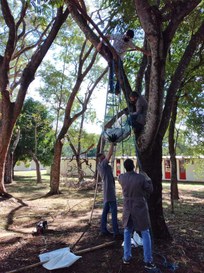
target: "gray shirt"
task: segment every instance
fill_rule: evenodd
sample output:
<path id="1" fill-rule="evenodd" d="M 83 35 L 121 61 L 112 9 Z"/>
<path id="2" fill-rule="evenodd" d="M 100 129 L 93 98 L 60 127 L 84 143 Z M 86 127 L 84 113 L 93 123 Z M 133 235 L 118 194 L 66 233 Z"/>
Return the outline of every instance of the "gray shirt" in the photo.
<path id="1" fill-rule="evenodd" d="M 115 41 L 113 42 L 113 46 L 120 57 L 122 61 L 123 60 L 125 53 L 129 47 L 130 48 L 135 49 L 135 46 L 131 39 L 127 42 L 123 41 L 124 35 L 120 34 L 113 34 L 111 35 L 110 36 L 110 40 L 111 40 Z"/>
<path id="2" fill-rule="evenodd" d="M 143 231 L 150 227 L 150 223 L 148 207 L 146 199 L 146 194 L 152 193 L 153 187 L 151 179 L 147 179 L 141 174 L 137 173 L 133 171 L 132 172 L 128 172 L 119 176 L 119 182 L 122 187 L 124 201 L 123 202 L 123 223 L 124 227 L 128 227 L 128 221 L 131 216 L 131 220 L 132 218 L 134 228 L 139 231 Z"/>
<path id="3" fill-rule="evenodd" d="M 140 95 L 137 100 L 135 105 L 136 109 L 136 112 L 132 113 L 133 117 L 134 117 L 135 114 L 136 120 L 137 122 L 143 125 L 144 125 L 146 120 L 146 116 L 148 105 L 146 100 L 145 97 Z"/>
<path id="4" fill-rule="evenodd" d="M 112 201 L 116 201 L 115 186 L 115 178 L 114 180 L 112 169 L 107 159 L 106 158 L 99 162 L 97 168 L 103 182 L 103 193 L 104 203 L 107 202 Z"/>

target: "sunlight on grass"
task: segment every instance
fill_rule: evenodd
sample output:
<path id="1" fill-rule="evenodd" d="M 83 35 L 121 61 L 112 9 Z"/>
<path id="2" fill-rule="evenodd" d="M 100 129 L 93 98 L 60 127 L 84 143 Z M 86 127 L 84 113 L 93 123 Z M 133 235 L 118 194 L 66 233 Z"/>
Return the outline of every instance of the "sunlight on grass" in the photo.
<path id="1" fill-rule="evenodd" d="M 1 231 L 8 230 L 24 229 L 29 233 L 37 221 L 45 219 L 54 225 L 55 219 L 62 219 L 62 223 L 66 218 L 73 217 L 82 217 L 82 215 L 87 218 L 92 208 L 94 197 L 94 187 L 91 189 L 80 189 L 76 187 L 76 181 L 69 178 L 70 181 L 62 179 L 60 185 L 60 190 L 62 194 L 45 197 L 45 195 L 50 191 L 50 176 L 44 171 L 42 171 L 42 183 L 38 184 L 36 182 L 36 171 L 25 171 L 21 172 L 15 172 L 14 182 L 12 184 L 6 185 L 8 192 L 14 196 L 6 203 L 2 202 L 1 212 L 2 218 L 0 225 Z M 182 217 L 182 213 L 184 214 L 193 213 L 195 209 L 198 209 L 196 205 L 200 203 L 204 196 L 204 185 L 178 184 L 180 198 L 178 201 L 174 201 L 174 207 L 176 214 Z M 163 203 L 164 215 L 168 214 L 167 222 L 174 220 L 174 214 L 169 214 L 171 211 L 170 188 L 170 183 L 163 183 Z M 122 203 L 123 205 L 122 191 L 121 186 L 116 179 L 116 191 L 118 203 L 119 217 L 122 218 Z M 102 191 L 98 189 L 95 205 L 95 210 L 101 210 L 103 204 Z M 69 186 L 73 184 L 73 187 Z"/>
<path id="2" fill-rule="evenodd" d="M 0 226 L 0 230 L 1 234 L 11 234 L 15 235 L 15 232 L 26 233 L 31 234 L 37 222 L 43 219 L 48 220 L 50 228 L 55 228 L 56 219 L 61 219 L 61 225 L 63 225 L 64 220 L 74 216 L 77 219 L 81 214 L 85 215 L 91 210 L 94 197 L 94 190 L 80 190 L 76 188 L 72 188 L 61 182 L 60 187 L 62 194 L 45 197 L 45 195 L 50 191 L 50 177 L 46 173 L 46 171 L 42 172 L 42 183 L 38 184 L 36 182 L 36 171 L 26 171 L 22 172 L 15 172 L 14 182 L 12 184 L 6 185 L 8 192 L 15 197 L 2 204 L 6 205 L 1 207 L 1 214 L 2 216 Z M 102 205 L 102 196 L 99 191 L 96 202 Z"/>

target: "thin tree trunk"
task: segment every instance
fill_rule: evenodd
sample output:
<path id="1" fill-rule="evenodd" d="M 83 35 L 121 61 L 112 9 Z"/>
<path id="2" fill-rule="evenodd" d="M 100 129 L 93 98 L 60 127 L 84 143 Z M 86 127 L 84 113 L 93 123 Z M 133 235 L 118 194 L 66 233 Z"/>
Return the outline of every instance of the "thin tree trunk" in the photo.
<path id="1" fill-rule="evenodd" d="M 40 167 L 40 163 L 36 155 L 34 154 L 32 154 L 32 157 L 36 165 L 36 172 L 37 180 L 37 184 L 42 183 L 41 174 Z"/>
<path id="2" fill-rule="evenodd" d="M 7 184 L 11 184 L 13 182 L 14 172 L 14 165 L 13 163 L 14 153 L 18 144 L 20 137 L 20 129 L 17 129 L 16 132 L 15 137 L 15 141 L 14 139 L 13 144 L 10 144 L 10 147 L 8 152 L 7 155 L 5 166 L 4 183 Z"/>
<path id="3" fill-rule="evenodd" d="M 54 151 L 54 157 L 53 162 L 51 167 L 50 182 L 50 190 L 48 194 L 49 195 L 61 194 L 60 193 L 59 187 L 60 181 L 60 165 L 62 149 L 63 144 L 62 144 L 61 140 L 58 139 L 55 144 Z"/>
<path id="4" fill-rule="evenodd" d="M 80 155 L 76 155 L 77 170 L 78 172 L 78 182 L 81 183 L 82 182 L 84 178 L 84 174 L 82 168 L 82 164 L 80 159 Z"/>
<path id="5" fill-rule="evenodd" d="M 172 107 L 172 111 L 169 129 L 169 149 L 171 165 L 171 201 L 172 213 L 174 213 L 174 200 L 178 200 L 179 198 L 178 187 L 177 172 L 176 153 L 176 144 L 174 136 L 175 134 L 175 128 L 177 112 L 178 102 L 178 97 L 175 97 L 174 102 Z"/>

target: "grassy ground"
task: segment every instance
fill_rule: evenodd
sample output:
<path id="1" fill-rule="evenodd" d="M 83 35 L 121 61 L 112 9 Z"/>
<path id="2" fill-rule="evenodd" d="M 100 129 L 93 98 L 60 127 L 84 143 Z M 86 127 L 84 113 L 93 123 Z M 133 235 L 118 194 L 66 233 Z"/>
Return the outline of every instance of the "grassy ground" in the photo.
<path id="1" fill-rule="evenodd" d="M 75 245 L 74 251 L 103 243 L 110 239 L 100 238 L 99 233 L 100 219 L 102 204 L 102 197 L 99 191 L 96 201 L 96 207 L 94 210 L 91 225 L 87 225 L 90 218 L 94 195 L 94 189 L 89 181 L 79 188 L 76 187 L 76 180 L 72 179 L 62 179 L 60 188 L 63 193 L 56 196 L 44 197 L 49 190 L 49 176 L 42 172 L 42 184 L 36 184 L 35 172 L 28 172 L 16 172 L 14 183 L 7 185 L 8 192 L 15 197 L 7 200 L 0 199 L 0 211 L 1 215 L 0 228 L 0 272 L 5 272 L 9 270 L 35 263 L 39 261 L 38 256 L 41 253 L 66 246 L 71 246 Z M 163 183 L 163 201 L 165 218 L 170 231 L 174 239 L 170 244 L 166 244 L 154 245 L 154 250 L 163 254 L 170 262 L 180 265 L 176 272 L 183 273 L 204 273 L 204 248 L 203 244 L 204 226 L 203 208 L 204 202 L 204 185 L 184 184 L 179 184 L 179 190 L 180 200 L 174 204 L 175 213 L 171 214 L 171 207 L 169 193 L 170 183 Z M 114 247 L 84 254 L 81 259 L 68 269 L 61 269 L 55 272 L 62 273 L 66 272 L 73 273 L 83 273 L 87 272 L 96 273 L 102 272 L 117 273 L 143 272 L 142 259 L 142 251 L 137 249 L 133 251 L 134 259 L 133 264 L 124 268 L 121 264 L 122 249 L 121 242 L 116 242 Z M 48 220 L 48 230 L 44 236 L 32 236 L 36 229 L 36 223 L 42 220 Z M 119 219 L 121 219 L 122 213 L 122 200 L 120 187 L 117 182 L 117 192 L 119 203 Z M 49 272 L 41 266 L 32 269 L 28 269 L 23 272 L 42 273 Z M 157 257 L 156 261 L 162 270 L 162 272 L 173 272 L 161 265 L 161 260 Z"/>

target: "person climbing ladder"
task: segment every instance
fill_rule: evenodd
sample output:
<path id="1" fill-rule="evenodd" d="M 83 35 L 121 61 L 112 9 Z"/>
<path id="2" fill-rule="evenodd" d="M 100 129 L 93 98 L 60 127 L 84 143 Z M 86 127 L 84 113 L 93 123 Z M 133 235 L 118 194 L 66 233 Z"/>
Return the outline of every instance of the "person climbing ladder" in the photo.
<path id="1" fill-rule="evenodd" d="M 122 68 L 124 56 L 127 51 L 128 51 L 129 47 L 130 49 L 140 51 L 150 57 L 151 53 L 135 45 L 132 41 L 134 37 L 134 31 L 130 29 L 129 28 L 125 34 L 113 34 L 104 36 L 109 40 L 113 40 L 113 46 L 117 53 L 120 58 L 119 61 L 119 66 L 121 66 Z M 119 80 L 116 81 L 116 85 L 114 87 L 114 66 L 113 57 L 112 59 L 109 63 L 109 84 L 110 88 L 109 92 L 111 93 L 115 93 L 116 95 L 120 93 L 120 85 Z M 98 45 L 96 49 L 100 52 L 103 42 L 102 40 Z"/>

